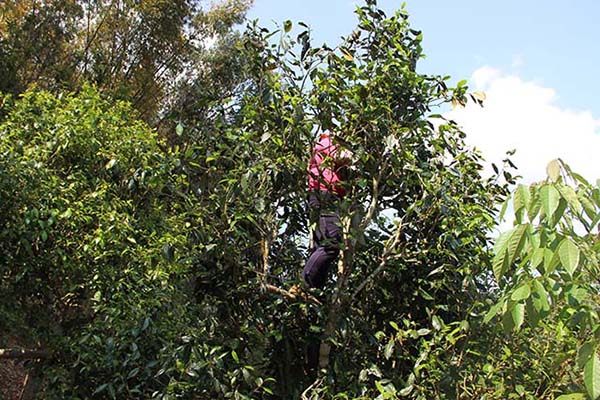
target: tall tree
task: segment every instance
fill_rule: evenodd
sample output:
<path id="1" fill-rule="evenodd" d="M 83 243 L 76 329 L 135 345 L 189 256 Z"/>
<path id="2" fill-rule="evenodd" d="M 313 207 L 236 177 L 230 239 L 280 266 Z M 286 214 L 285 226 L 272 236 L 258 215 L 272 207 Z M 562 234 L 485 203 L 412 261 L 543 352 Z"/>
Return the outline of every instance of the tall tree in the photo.
<path id="1" fill-rule="evenodd" d="M 216 3 L 210 8 L 204 10 L 198 0 L 180 0 L 176 1 L 148 0 L 140 1 L 100 0 L 40 1 L 33 0 L 24 2 L 4 2 L 0 7 L 2 16 L 0 50 L 4 55 L 0 71 L 3 84 L 0 90 L 11 93 L 22 93 L 31 83 L 47 89 L 78 88 L 84 82 L 91 82 L 115 98 L 131 101 L 145 121 L 156 121 L 160 113 L 165 111 L 176 93 L 178 86 L 196 78 L 203 70 L 211 68 L 203 56 L 212 41 L 232 36 L 231 27 L 241 21 L 252 1 L 242 0 L 229 0 Z"/>

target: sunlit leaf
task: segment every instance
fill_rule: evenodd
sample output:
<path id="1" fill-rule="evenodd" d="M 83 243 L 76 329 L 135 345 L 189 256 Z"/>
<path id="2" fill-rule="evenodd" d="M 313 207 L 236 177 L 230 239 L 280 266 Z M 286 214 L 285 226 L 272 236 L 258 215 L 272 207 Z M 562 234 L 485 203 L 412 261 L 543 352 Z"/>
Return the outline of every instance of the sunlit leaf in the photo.
<path id="1" fill-rule="evenodd" d="M 511 296 L 511 299 L 518 302 L 527 299 L 530 295 L 531 292 L 530 287 L 528 283 L 526 283 L 521 286 L 514 291 Z"/>
<path id="2" fill-rule="evenodd" d="M 546 170 L 549 178 L 554 182 L 558 181 L 560 177 L 560 166 L 559 161 L 555 159 L 555 160 L 550 161 L 550 162 L 547 166 Z"/>
<path id="3" fill-rule="evenodd" d="M 594 354 L 588 361 L 585 366 L 584 371 L 584 380 L 585 386 L 589 395 L 592 400 L 597 400 L 600 396 L 600 360 L 597 354 Z"/>
<path id="4" fill-rule="evenodd" d="M 569 238 L 565 238 L 561 243 L 558 250 L 559 255 L 562 266 L 566 269 L 568 273 L 572 276 L 576 269 L 579 263 L 580 255 L 580 250 Z"/>
<path id="5" fill-rule="evenodd" d="M 552 221 L 554 214 L 554 212 L 558 209 L 560 197 L 559 193 L 554 186 L 550 185 L 544 185 L 540 190 L 540 195 L 542 208 L 545 214 L 548 221 Z"/>

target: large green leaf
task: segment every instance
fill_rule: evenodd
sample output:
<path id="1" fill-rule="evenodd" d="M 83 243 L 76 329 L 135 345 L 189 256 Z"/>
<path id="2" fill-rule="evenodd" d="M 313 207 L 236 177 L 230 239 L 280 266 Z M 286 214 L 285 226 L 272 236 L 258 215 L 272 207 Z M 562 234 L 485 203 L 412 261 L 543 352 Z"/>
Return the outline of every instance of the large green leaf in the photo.
<path id="1" fill-rule="evenodd" d="M 545 250 L 547 250 L 548 249 L 541 248 L 537 248 L 533 251 L 532 256 L 530 262 L 531 268 L 536 268 L 541 264 L 543 263 L 544 259 Z"/>
<path id="2" fill-rule="evenodd" d="M 586 215 L 591 219 L 594 220 L 596 217 L 598 213 L 596 208 L 594 204 L 587 195 L 581 192 L 578 195 L 578 199 L 579 199 L 582 205 Z"/>
<path id="3" fill-rule="evenodd" d="M 563 266 L 571 276 L 572 276 L 579 263 L 580 255 L 580 250 L 568 237 L 562 240 L 559 246 L 558 253 L 559 253 L 560 261 Z"/>
<path id="4" fill-rule="evenodd" d="M 551 180 L 555 182 L 559 180 L 560 176 L 560 165 L 558 160 L 554 159 L 547 165 L 547 172 L 548 176 Z"/>
<path id="5" fill-rule="evenodd" d="M 512 300 L 517 301 L 521 301 L 526 299 L 530 296 L 531 292 L 529 283 L 525 283 L 518 288 L 512 293 L 511 298 Z"/>
<path id="6" fill-rule="evenodd" d="M 512 234 L 513 230 L 511 230 L 502 233 L 497 239 L 494 245 L 494 251 L 495 255 L 492 261 L 492 268 L 497 281 L 500 281 L 504 272 L 505 266 L 508 266 L 509 261 L 509 257 L 507 252 L 508 242 Z"/>
<path id="7" fill-rule="evenodd" d="M 533 296 L 530 296 L 526 301 L 526 312 L 528 317 L 528 321 L 532 327 L 536 328 L 538 324 L 542 317 L 534 305 Z"/>
<path id="8" fill-rule="evenodd" d="M 597 354 L 594 354 L 588 361 L 585 366 L 584 371 L 584 380 L 585 386 L 591 399 L 594 400 L 598 399 L 600 396 L 600 360 Z"/>
<path id="9" fill-rule="evenodd" d="M 587 398 L 586 397 L 585 393 L 574 393 L 570 394 L 567 394 L 559 396 L 556 400 L 584 400 Z"/>
<path id="10" fill-rule="evenodd" d="M 595 344 L 592 342 L 587 342 L 582 345 L 578 350 L 577 355 L 577 363 L 579 367 L 580 368 L 584 368 L 587 363 L 590 359 L 590 357 L 594 354 L 595 350 Z"/>
<path id="11" fill-rule="evenodd" d="M 576 214 L 580 214 L 583 208 L 581 203 L 577 197 L 577 195 L 573 188 L 569 186 L 558 184 L 556 186 L 562 198 L 566 200 L 568 204 L 572 211 Z"/>
<path id="12" fill-rule="evenodd" d="M 531 296 L 532 301 L 535 308 L 541 315 L 548 313 L 550 309 L 549 296 L 546 290 L 539 280 L 535 279 L 533 283 L 533 288 Z"/>
<path id="13" fill-rule="evenodd" d="M 501 281 L 500 280 L 510 265 L 519 255 L 526 241 L 530 226 L 529 224 L 520 224 L 511 230 L 503 233 L 498 238 L 494 246 L 495 255 L 492 261 L 492 268 L 497 281 Z"/>
<path id="14" fill-rule="evenodd" d="M 510 262 L 514 262 L 520 255 L 520 253 L 526 241 L 530 226 L 529 224 L 521 224 L 514 228 L 510 237 L 508 241 L 507 248 L 508 254 L 510 258 Z"/>
<path id="15" fill-rule="evenodd" d="M 522 218 L 529 205 L 530 201 L 530 195 L 529 188 L 521 183 L 517 188 L 514 194 L 514 198 L 513 202 L 515 215 L 517 223 L 522 223 Z"/>
<path id="16" fill-rule="evenodd" d="M 530 221 L 533 221 L 539 212 L 541 207 L 541 201 L 540 197 L 539 188 L 537 185 L 531 185 L 530 188 L 530 200 L 529 205 L 527 208 L 527 214 Z"/>
<path id="17" fill-rule="evenodd" d="M 511 315 L 515 329 L 519 329 L 522 325 L 524 321 L 525 313 L 525 305 L 521 303 L 516 303 L 513 307 L 511 311 Z"/>
<path id="18" fill-rule="evenodd" d="M 540 195 L 542 208 L 545 214 L 548 221 L 553 221 L 554 212 L 558 209 L 560 199 L 560 195 L 556 188 L 552 185 L 544 185 L 540 190 Z"/>

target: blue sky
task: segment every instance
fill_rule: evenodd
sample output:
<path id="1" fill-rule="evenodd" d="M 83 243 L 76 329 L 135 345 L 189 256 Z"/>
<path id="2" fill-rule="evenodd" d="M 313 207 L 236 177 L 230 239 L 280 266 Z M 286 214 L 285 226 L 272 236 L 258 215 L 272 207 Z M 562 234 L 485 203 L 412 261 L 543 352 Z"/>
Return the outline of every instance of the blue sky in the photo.
<path id="1" fill-rule="evenodd" d="M 522 174 L 529 180 L 543 179 L 545 165 L 554 157 L 561 157 L 590 179 L 600 178 L 600 169 L 590 165 L 597 159 L 595 153 L 600 150 L 600 79 L 596 76 L 600 59 L 597 42 L 600 38 L 600 1 L 584 0 L 569 2 L 554 0 L 514 0 L 492 1 L 470 0 L 407 0 L 406 4 L 412 27 L 423 32 L 423 46 L 426 57 L 417 68 L 422 72 L 451 75 L 454 82 L 467 78 L 472 88 L 486 91 L 489 100 L 483 110 L 469 109 L 455 112 L 452 116 L 464 126 L 474 146 L 482 150 L 489 161 L 497 161 L 503 151 L 516 146 Z M 340 43 L 340 37 L 352 31 L 356 25 L 355 6 L 363 2 L 348 0 L 255 0 L 247 18 L 258 18 L 265 27 L 273 27 L 273 21 L 303 21 L 313 28 L 314 45 L 325 41 L 332 46 Z M 379 7 L 390 13 L 401 7 L 402 1 L 379 0 Z"/>

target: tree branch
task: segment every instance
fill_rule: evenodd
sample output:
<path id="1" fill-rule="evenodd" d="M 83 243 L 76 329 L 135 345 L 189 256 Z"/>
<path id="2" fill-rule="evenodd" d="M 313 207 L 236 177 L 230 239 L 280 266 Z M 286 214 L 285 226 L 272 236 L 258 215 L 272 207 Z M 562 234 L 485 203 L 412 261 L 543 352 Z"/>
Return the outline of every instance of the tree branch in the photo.
<path id="1" fill-rule="evenodd" d="M 350 300 L 350 304 L 352 304 L 359 293 L 387 266 L 387 263 L 393 250 L 399 243 L 402 231 L 402 224 L 401 222 L 397 229 L 392 242 L 390 246 L 389 243 L 385 248 L 384 252 L 381 257 L 381 260 L 378 266 L 358 287 L 351 296 Z"/>
<path id="2" fill-rule="evenodd" d="M 359 228 L 364 231 L 373 219 L 377 211 L 377 207 L 379 198 L 379 184 L 384 172 L 387 168 L 387 160 L 385 160 L 382 165 L 376 178 L 373 178 L 372 193 L 371 201 L 368 208 L 367 213 L 364 218 Z"/>
<path id="3" fill-rule="evenodd" d="M 38 350 L 16 349 L 0 349 L 0 359 L 46 359 L 50 357 L 50 352 L 43 350 Z"/>
<path id="4" fill-rule="evenodd" d="M 270 284 L 265 284 L 264 287 L 268 292 L 286 297 L 287 298 L 295 301 L 301 299 L 311 302 L 317 305 L 321 306 L 322 304 L 318 299 L 311 295 L 299 289 L 291 291 L 286 290 Z"/>

